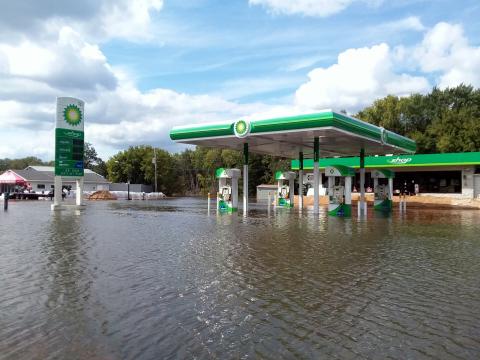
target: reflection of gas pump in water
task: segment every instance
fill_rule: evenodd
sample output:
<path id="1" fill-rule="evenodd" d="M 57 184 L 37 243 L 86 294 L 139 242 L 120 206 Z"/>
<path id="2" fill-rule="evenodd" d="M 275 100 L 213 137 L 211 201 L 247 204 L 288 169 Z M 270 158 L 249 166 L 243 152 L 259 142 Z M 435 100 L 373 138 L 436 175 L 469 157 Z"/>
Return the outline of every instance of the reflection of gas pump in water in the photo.
<path id="1" fill-rule="evenodd" d="M 393 184 L 394 172 L 390 170 L 384 169 L 376 169 L 372 171 L 371 176 L 374 180 L 374 210 L 387 211 L 391 211 L 392 209 Z"/>
<path id="2" fill-rule="evenodd" d="M 238 210 L 238 180 L 240 176 L 241 172 L 239 169 L 228 169 L 220 168 L 216 170 L 216 178 L 219 179 L 219 190 L 217 194 L 217 211 L 221 213 L 229 213 L 234 212 Z"/>
<path id="3" fill-rule="evenodd" d="M 294 180 L 296 175 L 295 172 L 285 172 L 277 171 L 275 174 L 275 180 L 277 180 L 278 185 L 277 206 L 282 207 L 294 207 Z"/>
<path id="4" fill-rule="evenodd" d="M 355 174 L 355 172 L 352 168 L 340 165 L 326 166 L 325 173 L 328 179 L 328 187 L 329 205 L 328 214 L 334 216 L 351 216 L 351 198 L 352 178 Z"/>

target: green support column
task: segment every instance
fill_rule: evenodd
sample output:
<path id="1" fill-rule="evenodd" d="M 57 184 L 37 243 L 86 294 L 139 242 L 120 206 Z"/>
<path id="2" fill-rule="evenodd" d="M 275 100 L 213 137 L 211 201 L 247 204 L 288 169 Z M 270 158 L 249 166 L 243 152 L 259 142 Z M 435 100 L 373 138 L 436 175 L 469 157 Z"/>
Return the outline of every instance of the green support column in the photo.
<path id="1" fill-rule="evenodd" d="M 299 210 L 302 211 L 303 207 L 303 165 L 304 157 L 303 152 L 299 152 Z"/>
<path id="2" fill-rule="evenodd" d="M 360 215 L 363 213 L 365 216 L 367 213 L 367 206 L 365 196 L 365 150 L 362 148 L 360 152 L 360 200 L 358 203 L 358 214 Z"/>
<path id="3" fill-rule="evenodd" d="M 248 210 L 248 166 L 249 156 L 248 143 L 244 143 L 243 150 L 244 161 L 243 172 L 243 205 L 244 215 L 246 215 Z"/>
<path id="4" fill-rule="evenodd" d="M 319 212 L 319 187 L 320 183 L 319 176 L 319 137 L 315 137 L 314 140 L 314 214 L 318 214 Z"/>

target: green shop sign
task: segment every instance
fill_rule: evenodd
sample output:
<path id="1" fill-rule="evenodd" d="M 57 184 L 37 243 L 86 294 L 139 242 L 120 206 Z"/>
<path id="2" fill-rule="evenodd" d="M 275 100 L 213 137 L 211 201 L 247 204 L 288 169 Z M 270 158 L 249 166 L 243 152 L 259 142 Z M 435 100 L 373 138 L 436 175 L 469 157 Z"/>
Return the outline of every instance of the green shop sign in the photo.
<path id="1" fill-rule="evenodd" d="M 480 152 L 468 152 L 466 153 L 450 153 L 428 154 L 389 156 L 373 156 L 365 157 L 365 168 L 382 168 L 417 167 L 440 166 L 480 165 Z M 340 165 L 357 168 L 360 167 L 360 157 L 349 157 L 347 158 L 324 158 L 319 160 L 319 167 L 324 168 L 328 166 Z M 313 159 L 304 159 L 304 170 L 313 169 Z M 292 170 L 299 170 L 299 160 L 292 160 Z"/>

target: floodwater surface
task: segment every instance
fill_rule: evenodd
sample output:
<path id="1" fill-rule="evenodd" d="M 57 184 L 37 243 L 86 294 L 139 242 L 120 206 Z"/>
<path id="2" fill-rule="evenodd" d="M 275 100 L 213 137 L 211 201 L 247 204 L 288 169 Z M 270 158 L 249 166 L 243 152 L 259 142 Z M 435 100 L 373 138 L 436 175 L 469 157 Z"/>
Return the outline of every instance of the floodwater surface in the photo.
<path id="1" fill-rule="evenodd" d="M 388 359 L 480 359 L 480 211 L 407 209 L 407 214 L 394 213 L 390 218 L 370 213 L 368 220 L 328 218 L 323 211 L 317 218 L 310 211 L 285 210 L 269 211 L 260 205 L 252 206 L 248 216 L 207 214 L 205 200 L 188 198 L 156 201 L 88 202 L 86 210 L 51 212 L 49 201 L 11 202 L 8 211 L 0 213 L 0 359 L 7 359 L 300 359 Z"/>

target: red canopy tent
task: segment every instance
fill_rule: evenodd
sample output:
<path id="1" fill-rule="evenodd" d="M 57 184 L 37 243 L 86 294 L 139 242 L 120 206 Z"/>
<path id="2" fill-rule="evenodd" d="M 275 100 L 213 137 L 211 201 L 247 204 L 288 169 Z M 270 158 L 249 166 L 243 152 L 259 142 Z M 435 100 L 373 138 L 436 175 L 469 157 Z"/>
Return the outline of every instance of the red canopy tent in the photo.
<path id="1" fill-rule="evenodd" d="M 2 190 L 3 191 L 7 190 L 3 188 L 7 187 L 4 185 L 17 185 L 24 186 L 28 185 L 26 179 L 20 176 L 13 171 L 11 170 L 7 170 L 7 171 L 0 175 L 0 182 Z"/>

